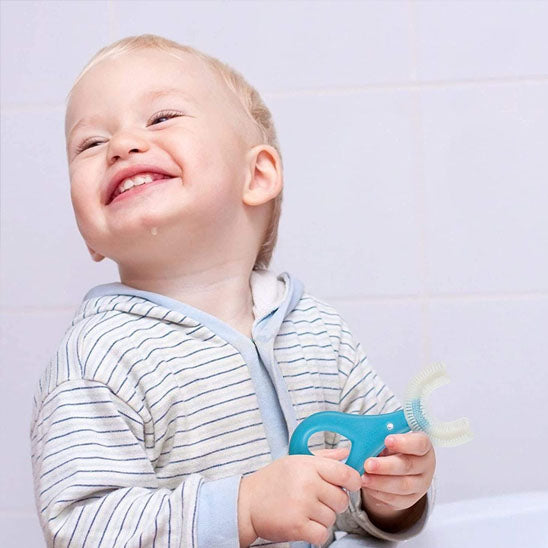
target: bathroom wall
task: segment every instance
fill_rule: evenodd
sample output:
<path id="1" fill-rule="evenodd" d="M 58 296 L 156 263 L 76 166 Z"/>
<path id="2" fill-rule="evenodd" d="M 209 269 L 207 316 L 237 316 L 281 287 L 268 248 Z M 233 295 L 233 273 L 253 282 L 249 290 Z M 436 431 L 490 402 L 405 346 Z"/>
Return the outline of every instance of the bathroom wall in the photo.
<path id="1" fill-rule="evenodd" d="M 261 92 L 276 121 L 285 167 L 284 204 L 273 271 L 288 271 L 304 282 L 307 291 L 338 308 L 367 350 L 370 362 L 400 397 L 409 379 L 420 367 L 438 360 L 446 363 L 453 383 L 431 396 L 432 413 L 445 420 L 467 414 L 476 433 L 473 444 L 437 451 L 438 502 L 489 495 L 548 489 L 545 461 L 548 441 L 548 163 L 548 1 L 373 1 L 351 2 L 260 1 L 197 2 L 79 0 L 75 1 L 2 1 L 1 6 L 1 391 L 2 442 L 0 496 L 0 546 L 43 546 L 33 501 L 29 438 L 32 398 L 39 376 L 62 338 L 82 297 L 91 286 L 119 279 L 113 262 L 91 262 L 71 211 L 63 132 L 64 99 L 84 63 L 101 47 L 128 34 L 153 33 L 195 46 L 236 67 Z"/>

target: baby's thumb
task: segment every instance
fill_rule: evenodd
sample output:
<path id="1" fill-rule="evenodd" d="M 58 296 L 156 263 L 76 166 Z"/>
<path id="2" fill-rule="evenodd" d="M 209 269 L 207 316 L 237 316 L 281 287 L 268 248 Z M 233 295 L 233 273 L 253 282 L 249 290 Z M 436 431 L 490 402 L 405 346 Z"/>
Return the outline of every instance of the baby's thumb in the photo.
<path id="1" fill-rule="evenodd" d="M 347 458 L 350 452 L 349 448 L 340 447 L 342 448 L 327 449 L 323 449 L 313 452 L 314 456 L 320 456 L 318 457 L 328 458 L 336 460 L 343 460 Z"/>

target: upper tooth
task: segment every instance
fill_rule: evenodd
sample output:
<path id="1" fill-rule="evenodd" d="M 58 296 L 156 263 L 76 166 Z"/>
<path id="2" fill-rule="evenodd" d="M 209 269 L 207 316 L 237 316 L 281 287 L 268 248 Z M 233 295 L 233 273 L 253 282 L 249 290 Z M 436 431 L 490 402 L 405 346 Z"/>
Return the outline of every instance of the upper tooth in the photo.
<path id="1" fill-rule="evenodd" d="M 141 185 L 147 183 L 152 182 L 153 180 L 152 176 L 148 174 L 138 175 L 133 177 L 127 178 L 122 181 L 118 187 L 117 190 L 121 193 L 135 186 Z"/>

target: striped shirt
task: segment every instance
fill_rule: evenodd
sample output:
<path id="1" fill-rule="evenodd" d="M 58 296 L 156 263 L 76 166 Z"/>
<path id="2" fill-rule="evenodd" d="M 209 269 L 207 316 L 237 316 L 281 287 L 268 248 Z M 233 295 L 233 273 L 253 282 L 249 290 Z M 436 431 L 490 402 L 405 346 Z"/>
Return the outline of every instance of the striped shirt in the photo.
<path id="1" fill-rule="evenodd" d="M 240 479 L 287 453 L 289 435 L 301 420 L 320 410 L 336 410 L 352 413 L 388 413 L 401 407 L 369 364 L 360 344 L 355 341 L 348 326 L 334 308 L 304 292 L 302 283 L 285 272 L 277 277 L 272 271 L 253 271 L 250 278 L 255 314 L 251 340 L 217 318 L 174 299 L 115 283 L 96 287 L 86 295 L 52 359 L 41 376 L 35 396 L 31 428 L 32 458 L 36 503 L 48 547 L 238 547 L 237 500 Z M 336 523 L 342 529 L 391 539 L 372 525 L 356 499 Z M 310 448 L 336 447 L 340 442 L 338 434 L 318 432 L 311 440 Z M 258 539 L 253 545 L 290 546 Z"/>

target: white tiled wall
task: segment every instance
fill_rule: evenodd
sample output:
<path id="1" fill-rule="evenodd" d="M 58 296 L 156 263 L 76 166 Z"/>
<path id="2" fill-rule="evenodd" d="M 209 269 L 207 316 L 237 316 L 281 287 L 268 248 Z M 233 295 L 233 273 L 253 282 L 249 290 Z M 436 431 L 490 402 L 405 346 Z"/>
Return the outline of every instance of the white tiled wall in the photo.
<path id="1" fill-rule="evenodd" d="M 432 407 L 444 420 L 467 413 L 477 434 L 473 445 L 438 451 L 439 500 L 548 488 L 542 455 L 548 451 L 548 373 L 548 1 L 323 1 L 133 2 L 88 0 L 68 1 L 2 1 L 1 6 L 1 331 L 0 404 L 3 446 L 0 491 L 0 546 L 41 546 L 33 499 L 28 437 L 32 393 L 40 373 L 69 324 L 74 310 L 90 286 L 118 279 L 114 263 L 93 263 L 88 257 L 71 212 L 63 136 L 64 99 L 74 78 L 97 49 L 123 36 L 151 32 L 195 46 L 235 66 L 260 90 L 275 116 L 285 163 L 285 194 L 278 246 L 272 269 L 289 271 L 304 281 L 308 290 L 337 307 L 353 328 L 381 375 L 400 396 L 410 376 L 423 365 L 439 360 L 446 362 L 454 382 L 432 396 Z"/>

